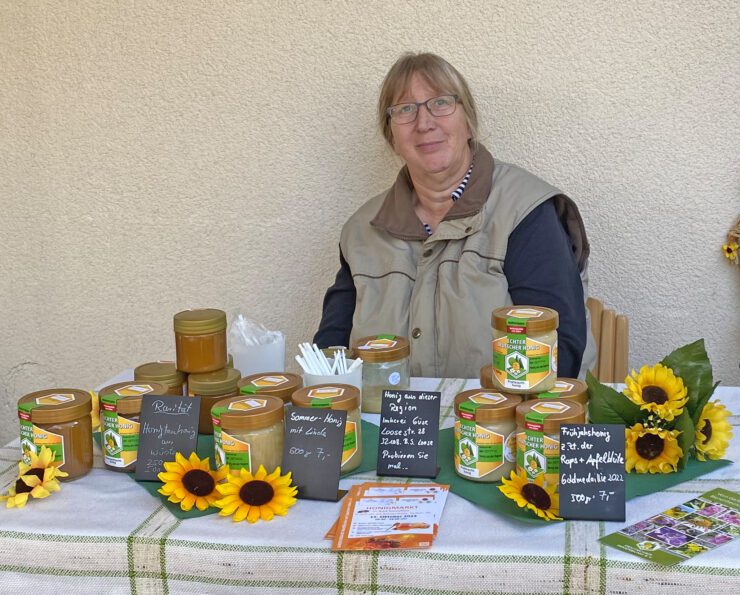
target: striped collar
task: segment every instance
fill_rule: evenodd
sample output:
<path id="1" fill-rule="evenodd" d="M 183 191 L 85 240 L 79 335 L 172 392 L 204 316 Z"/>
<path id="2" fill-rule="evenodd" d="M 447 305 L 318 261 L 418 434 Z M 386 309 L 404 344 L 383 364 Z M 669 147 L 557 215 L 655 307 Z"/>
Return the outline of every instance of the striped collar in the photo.
<path id="1" fill-rule="evenodd" d="M 430 234 L 414 211 L 412 198 L 413 186 L 407 167 L 403 166 L 394 184 L 389 190 L 380 208 L 370 224 L 400 239 L 408 241 L 427 239 Z M 453 205 L 442 220 L 445 221 L 464 218 L 477 213 L 483 208 L 491 189 L 494 164 L 493 156 L 480 144 L 473 157 L 473 163 L 460 184 L 452 194 Z M 458 192 L 458 199 L 453 197 Z"/>

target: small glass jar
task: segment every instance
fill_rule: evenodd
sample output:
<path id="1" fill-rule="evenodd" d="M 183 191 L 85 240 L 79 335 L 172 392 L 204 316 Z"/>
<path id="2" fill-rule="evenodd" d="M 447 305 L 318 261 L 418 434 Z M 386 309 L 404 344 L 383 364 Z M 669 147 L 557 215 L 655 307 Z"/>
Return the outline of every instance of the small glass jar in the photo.
<path id="1" fill-rule="evenodd" d="M 481 388 L 488 389 L 492 389 L 496 390 L 493 381 L 493 368 L 492 364 L 488 364 L 481 367 L 479 375 Z"/>
<path id="2" fill-rule="evenodd" d="M 515 415 L 516 407 L 523 401 L 520 396 L 473 389 L 458 393 L 454 401 L 455 418 L 454 433 L 454 460 L 456 473 L 466 479 L 478 482 L 495 482 L 508 475 L 515 466 L 516 456 L 516 428 Z"/>
<path id="3" fill-rule="evenodd" d="M 517 432 L 517 459 L 516 466 L 517 472 L 524 470 L 529 481 L 533 481 L 540 475 L 544 474 L 545 486 L 559 485 L 560 431 L 561 424 L 581 424 L 585 422 L 583 406 L 574 401 L 569 402 L 546 399 L 533 399 L 522 403 L 516 408 Z"/>
<path id="4" fill-rule="evenodd" d="M 247 376 L 241 379 L 238 384 L 240 394 L 257 394 L 257 393 L 279 397 L 285 404 L 290 403 L 292 394 L 303 386 L 303 381 L 300 375 L 283 372 L 264 372 Z"/>
<path id="5" fill-rule="evenodd" d="M 226 330 L 227 324 L 225 311 L 216 309 L 195 309 L 177 313 L 174 317 L 174 327 L 176 342 L 176 369 L 192 374 L 205 373 L 223 369 L 227 361 L 227 351 Z"/>
<path id="6" fill-rule="evenodd" d="M 345 473 L 355 470 L 362 462 L 362 435 L 360 405 L 360 390 L 356 387 L 345 384 L 335 383 L 337 384 L 321 384 L 299 389 L 292 396 L 292 404 L 297 407 L 318 408 L 329 408 L 333 410 L 343 410 L 347 412 L 341 468 L 341 473 Z"/>
<path id="7" fill-rule="evenodd" d="M 553 309 L 536 306 L 508 306 L 493 310 L 491 319 L 493 339 L 493 372 L 492 379 L 495 387 L 499 390 L 515 393 L 534 393 L 545 392 L 553 386 L 557 376 L 557 341 L 558 313 Z"/>
<path id="8" fill-rule="evenodd" d="M 38 454 L 43 445 L 53 450 L 55 465 L 69 475 L 61 481 L 77 479 L 93 469 L 92 423 L 91 414 L 92 400 L 89 392 L 77 389 L 62 388 L 38 391 L 24 396 L 18 402 L 18 413 L 20 420 L 20 436 L 23 462 L 30 464 L 30 450 Z"/>
<path id="9" fill-rule="evenodd" d="M 232 368 L 226 368 L 217 371 L 203 374 L 193 374 L 188 377 L 188 389 L 190 396 L 197 396 L 201 398 L 198 430 L 200 434 L 213 434 L 214 430 L 211 415 L 211 408 L 219 401 L 225 398 L 239 395 L 238 384 L 240 377 L 240 372 Z"/>
<path id="10" fill-rule="evenodd" d="M 138 366 L 134 369 L 134 380 L 146 382 L 155 382 L 164 384 L 168 386 L 169 390 L 167 394 L 178 395 L 187 395 L 187 374 L 177 369 L 175 361 L 156 361 L 142 364 Z"/>
<path id="11" fill-rule="evenodd" d="M 262 465 L 270 473 L 281 464 L 283 451 L 284 435 L 284 405 L 282 400 L 276 397 L 260 394 L 252 396 L 238 396 L 218 401 L 211 410 L 214 433 L 214 460 L 218 469 L 227 464 L 233 472 L 243 468 L 253 473 Z"/>
<path id="12" fill-rule="evenodd" d="M 572 378 L 558 378 L 553 386 L 549 391 L 532 396 L 533 398 L 544 399 L 554 399 L 569 402 L 575 401 L 582 405 L 584 411 L 586 424 L 588 421 L 588 410 L 589 396 L 588 387 L 585 382 Z"/>
<path id="13" fill-rule="evenodd" d="M 141 404 L 143 395 L 168 395 L 171 389 L 166 384 L 154 382 L 123 382 L 104 387 L 99 392 L 102 428 L 101 444 L 104 465 L 107 469 L 115 471 L 133 472 L 137 461 L 139 440 Z"/>
<path id="14" fill-rule="evenodd" d="M 382 394 L 384 390 L 404 390 L 410 387 L 410 345 L 407 338 L 393 335 L 378 335 L 364 337 L 354 342 L 353 347 L 354 354 L 363 360 L 362 383 L 362 411 L 370 413 L 381 413 Z"/>

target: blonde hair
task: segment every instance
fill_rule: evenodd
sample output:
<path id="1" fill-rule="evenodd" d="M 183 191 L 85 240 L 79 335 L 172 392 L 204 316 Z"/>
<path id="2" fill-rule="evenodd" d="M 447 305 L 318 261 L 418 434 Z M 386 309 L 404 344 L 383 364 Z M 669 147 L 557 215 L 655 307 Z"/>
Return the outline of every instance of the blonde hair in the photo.
<path id="1" fill-rule="evenodd" d="M 451 93 L 457 95 L 465 113 L 466 120 L 471 136 L 470 145 L 475 150 L 479 137 L 477 112 L 475 102 L 465 79 L 451 64 L 436 54 L 406 52 L 395 62 L 386 75 L 381 87 L 378 103 L 378 122 L 381 133 L 390 146 L 393 147 L 393 138 L 390 121 L 387 111 L 409 87 L 414 74 L 420 74 L 429 85 L 442 93 Z"/>

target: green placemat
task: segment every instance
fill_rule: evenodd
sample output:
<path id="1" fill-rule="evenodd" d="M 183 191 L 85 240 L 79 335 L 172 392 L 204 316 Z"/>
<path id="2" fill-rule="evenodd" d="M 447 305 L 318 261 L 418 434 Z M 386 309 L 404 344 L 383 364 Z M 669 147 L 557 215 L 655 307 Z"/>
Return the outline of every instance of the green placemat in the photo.
<path id="1" fill-rule="evenodd" d="M 377 450 L 379 427 L 363 420 L 362 425 L 362 440 L 363 456 L 361 464 L 357 469 L 342 475 L 342 479 L 358 473 L 370 471 L 376 469 L 377 459 Z M 199 517 L 217 513 L 219 509 L 211 507 L 202 512 L 196 508 L 186 512 L 182 510 L 179 505 L 168 501 L 158 490 L 163 484 L 158 481 L 140 481 L 136 483 L 153 496 L 161 500 L 165 507 L 178 519 L 186 519 Z M 195 453 L 202 459 L 208 457 L 212 463 L 214 451 L 212 435 L 199 434 Z M 100 447 L 100 433 L 95 433 L 94 438 Z M 135 481 L 133 473 L 125 473 L 129 477 Z"/>
<path id="2" fill-rule="evenodd" d="M 526 522 L 536 524 L 545 524 L 548 522 L 534 516 L 534 513 L 519 507 L 511 500 L 505 497 L 498 488 L 501 482 L 489 483 L 479 483 L 464 479 L 455 472 L 453 455 L 454 431 L 451 427 L 440 431 L 438 452 L 443 454 L 438 458 L 441 470 L 436 480 L 440 483 L 449 484 L 451 492 L 488 510 Z M 679 484 L 696 478 L 733 463 L 727 460 L 721 460 L 700 462 L 691 458 L 685 468 L 679 472 L 667 474 L 626 474 L 626 500 L 662 491 Z"/>

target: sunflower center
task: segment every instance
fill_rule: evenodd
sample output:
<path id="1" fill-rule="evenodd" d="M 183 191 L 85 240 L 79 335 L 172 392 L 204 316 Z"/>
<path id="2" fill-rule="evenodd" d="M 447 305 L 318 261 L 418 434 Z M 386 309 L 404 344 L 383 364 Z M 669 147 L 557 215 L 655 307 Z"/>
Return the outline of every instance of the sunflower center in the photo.
<path id="1" fill-rule="evenodd" d="M 194 469 L 189 471 L 183 476 L 182 481 L 183 485 L 187 491 L 196 496 L 206 496 L 212 493 L 215 487 L 215 482 L 212 476 L 206 471 L 198 469 Z"/>
<path id="2" fill-rule="evenodd" d="M 642 389 L 642 397 L 643 401 L 647 403 L 651 403 L 662 404 L 668 401 L 668 395 L 661 387 L 650 385 L 646 386 Z"/>
<path id="3" fill-rule="evenodd" d="M 706 418 L 704 426 L 699 431 L 705 436 L 703 443 L 706 444 L 709 442 L 712 436 L 712 425 L 710 420 Z"/>
<path id="4" fill-rule="evenodd" d="M 522 488 L 522 496 L 529 502 L 541 510 L 549 510 L 551 503 L 551 498 L 545 489 L 533 483 L 529 483 Z"/>
<path id="5" fill-rule="evenodd" d="M 252 506 L 260 506 L 266 504 L 271 501 L 274 495 L 274 489 L 268 482 L 260 480 L 254 480 L 247 483 L 240 489 L 239 495 L 242 501 Z"/>
<path id="6" fill-rule="evenodd" d="M 652 460 L 660 456 L 664 449 L 664 439 L 659 436 L 660 435 L 650 433 L 636 439 L 635 446 L 637 452 L 643 459 Z"/>
<path id="7" fill-rule="evenodd" d="M 29 486 L 19 478 L 16 482 L 15 486 L 16 494 L 26 493 L 31 492 L 33 488 Z M 33 468 L 28 471 L 23 475 L 28 476 L 30 475 L 35 476 L 40 480 L 43 481 L 44 473 L 44 469 L 37 468 Z"/>

